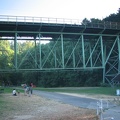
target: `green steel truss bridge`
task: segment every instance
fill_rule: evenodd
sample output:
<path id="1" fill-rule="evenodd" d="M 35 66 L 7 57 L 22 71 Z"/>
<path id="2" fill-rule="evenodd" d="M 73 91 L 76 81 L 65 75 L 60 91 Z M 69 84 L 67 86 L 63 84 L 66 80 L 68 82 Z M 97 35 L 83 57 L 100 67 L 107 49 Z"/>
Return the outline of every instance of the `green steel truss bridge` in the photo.
<path id="1" fill-rule="evenodd" d="M 14 42 L 14 58 L 11 68 L 7 64 L 2 68 L 0 68 L 0 72 L 14 71 L 18 70 L 19 71 L 27 71 L 25 70 L 34 71 L 40 71 L 63 70 L 82 70 L 103 69 L 103 83 L 108 82 L 111 86 L 113 85 L 120 84 L 120 28 L 120 23 L 108 22 L 103 22 L 94 24 L 90 23 L 82 23 L 78 20 L 65 19 L 55 18 L 49 18 L 18 16 L 6 16 L 2 15 L 0 18 L 0 40 L 10 40 Z M 18 42 L 23 40 L 30 40 L 34 42 L 34 55 L 29 49 L 26 53 L 23 58 L 18 58 L 17 54 L 19 49 Z M 48 40 L 54 44 L 51 48 L 48 43 L 48 51 L 47 55 L 42 47 L 41 41 Z M 66 41 L 72 48 L 67 48 L 65 45 Z M 26 58 L 29 54 L 30 61 L 26 60 Z M 60 51 L 56 50 L 59 45 Z M 5 52 L 1 47 L 0 51 Z M 25 68 L 24 64 L 29 64 Z M 39 50 L 36 50 L 37 46 L 39 47 Z M 65 55 L 67 50 L 67 56 Z M 68 56 L 69 53 L 69 58 Z M 53 61 L 55 62 L 50 62 Z"/>

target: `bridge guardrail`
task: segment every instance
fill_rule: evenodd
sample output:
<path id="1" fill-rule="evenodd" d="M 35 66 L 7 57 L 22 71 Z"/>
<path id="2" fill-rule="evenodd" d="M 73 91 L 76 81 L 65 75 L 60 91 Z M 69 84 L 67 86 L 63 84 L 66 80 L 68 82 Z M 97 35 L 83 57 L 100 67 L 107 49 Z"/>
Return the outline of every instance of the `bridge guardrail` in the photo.
<path id="1" fill-rule="evenodd" d="M 23 22 L 27 23 L 25 22 L 38 23 L 48 23 L 63 24 L 75 24 L 80 25 L 81 23 L 82 22 L 77 19 L 71 19 L 57 18 L 52 18 L 42 17 L 38 17 L 24 16 L 12 16 L 0 15 L 0 21 L 9 22 Z"/>
<path id="2" fill-rule="evenodd" d="M 54 18 L 40 17 L 24 16 L 14 16 L 0 15 L 0 22 L 8 22 L 6 23 L 14 22 L 18 22 L 29 23 L 29 22 L 34 24 L 35 23 L 50 23 L 59 24 L 63 24 L 78 25 L 82 25 L 86 27 L 96 28 L 100 28 L 115 29 L 120 29 L 120 21 L 119 23 L 117 22 L 101 22 L 97 23 L 85 22 L 83 23 L 81 20 L 77 19 L 70 19 L 58 18 Z"/>

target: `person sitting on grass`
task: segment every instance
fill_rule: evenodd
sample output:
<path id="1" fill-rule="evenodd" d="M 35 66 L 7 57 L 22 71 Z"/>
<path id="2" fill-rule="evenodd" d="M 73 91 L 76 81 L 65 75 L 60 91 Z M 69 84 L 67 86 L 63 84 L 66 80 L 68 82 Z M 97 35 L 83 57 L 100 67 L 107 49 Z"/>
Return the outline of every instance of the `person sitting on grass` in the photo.
<path id="1" fill-rule="evenodd" d="M 12 91 L 13 96 L 17 96 L 17 94 L 16 89 L 13 89 L 13 93 Z"/>

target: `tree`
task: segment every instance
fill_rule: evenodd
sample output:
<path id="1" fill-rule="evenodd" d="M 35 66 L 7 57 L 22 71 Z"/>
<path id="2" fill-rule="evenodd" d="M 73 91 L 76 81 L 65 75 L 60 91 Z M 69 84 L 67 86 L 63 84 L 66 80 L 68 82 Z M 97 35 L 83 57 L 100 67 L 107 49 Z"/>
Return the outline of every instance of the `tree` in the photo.
<path id="1" fill-rule="evenodd" d="M 90 23 L 90 21 L 86 18 L 84 18 L 82 22 L 82 25 L 86 25 Z"/>
<path id="2" fill-rule="evenodd" d="M 111 14 L 107 17 L 102 20 L 105 21 L 116 22 L 120 22 L 120 8 L 119 8 L 117 13 L 115 14 L 116 13 Z"/>
<path id="3" fill-rule="evenodd" d="M 11 48 L 10 42 L 6 40 L 1 40 L 0 43 L 0 68 L 3 69 L 1 68 L 6 69 L 7 69 L 11 67 L 12 67 L 13 63 L 12 65 L 12 61 L 14 53 L 14 52 Z M 3 61 L 4 61 L 4 62 L 3 63 Z"/>

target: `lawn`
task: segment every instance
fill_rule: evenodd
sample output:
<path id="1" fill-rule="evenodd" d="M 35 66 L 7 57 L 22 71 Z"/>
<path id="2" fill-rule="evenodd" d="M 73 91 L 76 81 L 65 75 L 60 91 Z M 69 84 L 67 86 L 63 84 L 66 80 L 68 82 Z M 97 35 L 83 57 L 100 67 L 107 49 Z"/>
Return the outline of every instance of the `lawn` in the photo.
<path id="1" fill-rule="evenodd" d="M 61 88 L 34 88 L 41 91 L 54 92 L 59 92 L 70 93 L 85 94 L 97 94 L 108 95 L 112 95 L 112 96 L 116 95 L 116 90 L 119 89 L 120 89 L 120 87 L 114 87 L 116 88 L 108 87 L 65 87 Z"/>
<path id="2" fill-rule="evenodd" d="M 4 89 L 4 92 L 2 93 L 0 93 L 0 114 L 2 114 L 4 110 L 9 108 L 7 105 L 9 101 L 10 100 L 6 101 L 4 99 L 3 93 L 4 94 L 8 95 L 6 94 L 11 93 L 12 96 L 12 94 L 13 88 L 9 87 L 0 87 L 0 89 Z M 21 92 L 23 92 L 23 90 L 18 90 Z"/>
<path id="3" fill-rule="evenodd" d="M 0 93 L 0 114 L 4 113 L 2 112 L 5 111 L 6 107 L 9 108 L 5 105 L 9 102 L 7 101 L 5 101 L 3 95 L 3 94 L 10 93 L 12 94 L 12 88 L 6 88 L 0 87 L 0 89 L 4 89 L 4 93 Z"/>
<path id="4" fill-rule="evenodd" d="M 17 87 L 0 87 L 0 89 L 4 89 L 4 93 L 11 93 L 12 94 L 13 89 Z M 22 92 L 24 91 L 20 89 L 19 91 Z M 16 91 L 18 91 L 17 88 Z"/>

